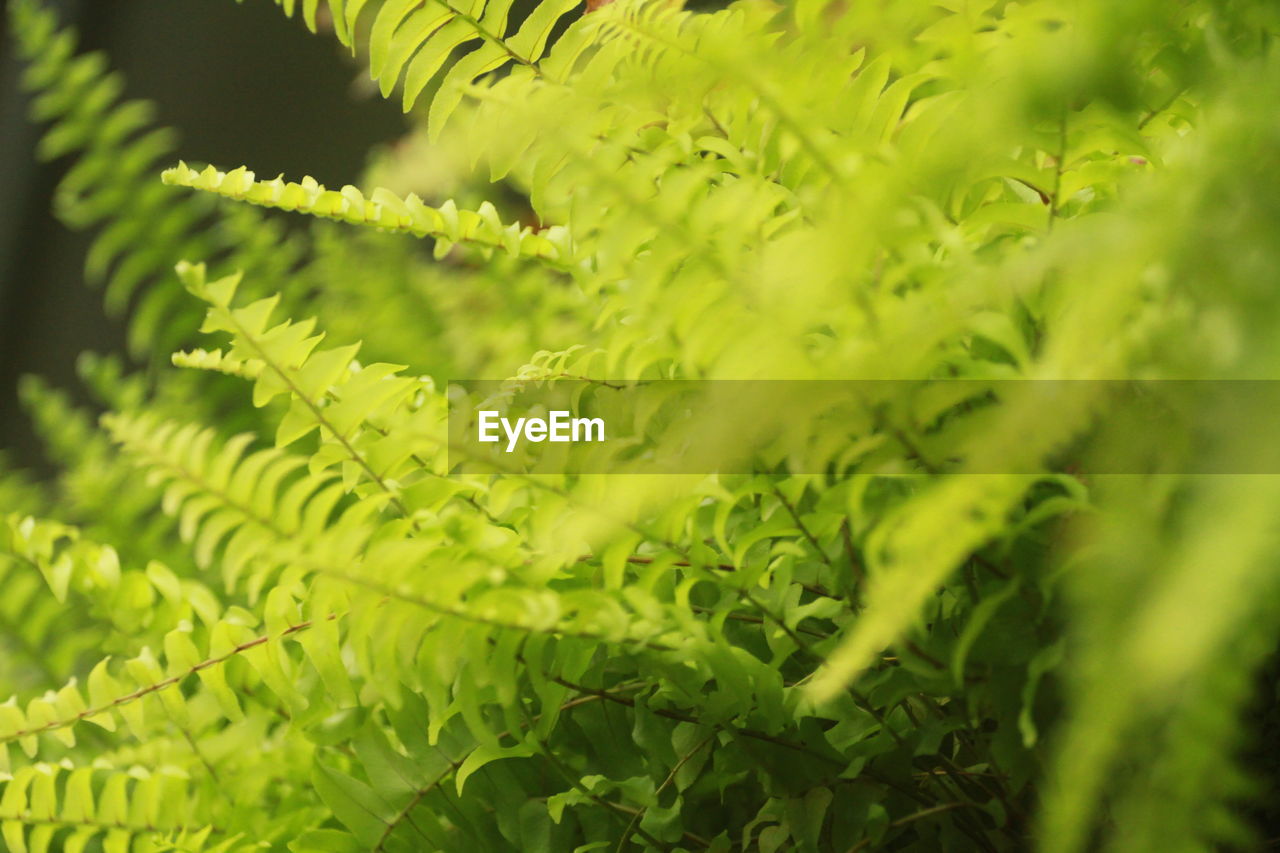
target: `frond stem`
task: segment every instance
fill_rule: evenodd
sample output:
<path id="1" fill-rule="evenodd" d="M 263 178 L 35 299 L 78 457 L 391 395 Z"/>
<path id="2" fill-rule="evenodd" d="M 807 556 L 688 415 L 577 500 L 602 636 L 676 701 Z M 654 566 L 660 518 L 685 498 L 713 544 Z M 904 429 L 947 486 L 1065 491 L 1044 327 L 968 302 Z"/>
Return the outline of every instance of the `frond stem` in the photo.
<path id="1" fill-rule="evenodd" d="M 446 0 L 431 0 L 438 5 L 446 9 L 458 18 L 465 21 L 483 38 L 501 49 L 514 61 L 531 69 L 535 76 L 541 76 L 541 71 L 535 62 L 526 57 L 522 56 L 511 49 L 504 38 L 495 34 L 482 24 L 479 19 L 457 8 Z"/>
<path id="2" fill-rule="evenodd" d="M 612 638 L 601 634 L 557 626 L 545 628 L 478 615 L 461 608 L 435 602 L 369 579 L 356 576 L 325 566 L 311 563 L 309 567 L 317 573 L 365 588 L 387 597 L 420 607 L 436 614 L 491 627 L 529 633 L 538 633 L 624 646 L 632 646 L 658 652 L 680 652 L 678 647 L 651 640 L 620 638 Z"/>
<path id="3" fill-rule="evenodd" d="M 352 445 L 344 435 L 339 432 L 325 416 L 321 409 L 302 391 L 287 372 L 273 360 L 256 338 L 248 332 L 235 316 L 234 312 L 227 310 L 225 315 L 234 326 L 241 337 L 250 344 L 259 355 L 264 365 L 270 368 L 288 388 L 293 396 L 302 401 L 315 419 L 338 441 L 345 451 L 389 497 L 403 517 L 409 518 L 410 514 L 397 492 L 390 487 L 381 476 L 376 473 L 368 462 Z"/>
<path id="4" fill-rule="evenodd" d="M 0 736 L 0 743 L 8 743 L 19 739 L 70 727 L 88 718 L 104 714 L 119 707 L 181 683 L 190 676 L 222 663 L 237 655 L 275 639 L 280 639 L 311 627 L 313 622 L 309 620 L 290 626 L 275 636 L 263 635 L 235 646 L 225 654 L 202 661 L 182 672 L 136 690 L 100 706 L 83 710 L 71 717 L 53 721 L 27 729 L 22 729 Z M 335 614 L 329 614 L 328 621 L 337 618 Z"/>

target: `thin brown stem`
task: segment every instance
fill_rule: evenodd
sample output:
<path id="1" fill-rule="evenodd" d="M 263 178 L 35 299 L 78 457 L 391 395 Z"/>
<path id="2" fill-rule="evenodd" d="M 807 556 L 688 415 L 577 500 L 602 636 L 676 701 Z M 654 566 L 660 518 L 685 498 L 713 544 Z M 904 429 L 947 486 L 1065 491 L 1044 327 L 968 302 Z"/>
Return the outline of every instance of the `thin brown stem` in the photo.
<path id="1" fill-rule="evenodd" d="M 1061 203 L 1060 195 L 1063 175 L 1065 167 L 1065 162 L 1067 143 L 1067 114 L 1064 108 L 1060 121 L 1059 130 L 1059 151 L 1055 162 L 1054 183 L 1048 212 L 1047 231 L 1052 232 Z"/>
<path id="2" fill-rule="evenodd" d="M 654 792 L 655 800 L 674 781 L 680 769 L 696 754 L 716 737 L 714 731 L 698 743 L 676 762 L 667 776 Z M 616 848 L 617 853 L 622 853 L 628 841 L 636 829 L 646 810 L 642 808 L 638 810 L 624 832 Z M 696 836 L 692 836 L 704 842 L 704 846 L 711 845 Z"/>
<path id="3" fill-rule="evenodd" d="M 23 738 L 73 726 L 82 720 L 103 714 L 147 696 L 178 684 L 188 677 L 201 671 L 220 664 L 237 655 L 275 639 L 279 639 L 309 628 L 313 623 L 309 620 L 288 627 L 276 636 L 264 635 L 236 646 L 226 653 L 200 662 L 180 673 L 143 687 L 100 706 L 86 709 L 71 717 L 50 721 L 42 725 L 16 731 L 0 736 L 0 743 L 7 743 Z M 327 619 L 333 619 L 337 616 L 331 614 Z"/>
<path id="4" fill-rule="evenodd" d="M 1137 128 L 1141 132 L 1149 123 L 1162 113 L 1169 109 L 1185 91 L 1185 89 L 1178 89 L 1164 102 L 1157 107 L 1150 110 L 1138 123 Z"/>
<path id="5" fill-rule="evenodd" d="M 981 809 L 979 805 L 967 802 L 949 802 L 921 810 L 888 824 L 888 829 L 896 829 L 935 815 L 962 808 Z M 871 839 L 865 838 L 850 847 L 848 853 L 855 853 L 870 846 Z"/>
<path id="6" fill-rule="evenodd" d="M 786 509 L 803 536 L 822 561 L 834 569 L 831 560 L 815 537 L 804 523 L 794 505 L 785 496 L 776 485 L 772 489 L 773 493 Z"/>

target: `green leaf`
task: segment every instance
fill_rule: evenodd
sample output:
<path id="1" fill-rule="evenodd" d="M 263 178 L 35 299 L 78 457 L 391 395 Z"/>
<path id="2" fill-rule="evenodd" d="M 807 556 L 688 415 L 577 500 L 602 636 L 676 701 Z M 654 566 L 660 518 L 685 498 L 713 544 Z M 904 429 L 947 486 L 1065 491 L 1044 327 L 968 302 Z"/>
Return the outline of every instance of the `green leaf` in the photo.
<path id="1" fill-rule="evenodd" d="M 529 757 L 535 754 L 533 749 L 522 743 L 510 746 L 503 747 L 492 744 L 481 744 L 471 751 L 462 762 L 455 774 L 455 784 L 460 797 L 465 784 L 469 777 L 489 763 L 504 759 Z"/>
<path id="2" fill-rule="evenodd" d="M 394 819 L 396 811 L 364 783 L 315 761 L 311 776 L 312 784 L 322 800 L 342 824 L 346 826 L 363 846 L 370 847 L 378 843 L 387 824 Z"/>

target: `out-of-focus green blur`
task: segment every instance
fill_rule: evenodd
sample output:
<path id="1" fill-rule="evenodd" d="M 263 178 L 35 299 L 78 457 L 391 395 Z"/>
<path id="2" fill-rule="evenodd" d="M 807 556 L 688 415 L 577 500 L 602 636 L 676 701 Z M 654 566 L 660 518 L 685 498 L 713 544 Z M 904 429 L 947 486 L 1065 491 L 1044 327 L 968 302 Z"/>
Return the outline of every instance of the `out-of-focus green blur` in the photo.
<path id="1" fill-rule="evenodd" d="M 404 127 L 400 111 L 362 87 L 357 67 L 335 43 L 310 36 L 300 22 L 285 20 L 269 1 L 255 0 L 242 4 L 204 0 L 82 0 L 51 3 L 81 33 L 83 50 L 105 49 L 114 67 L 126 73 L 127 95 L 156 101 L 159 122 L 180 130 L 188 156 L 212 162 L 251 162 L 271 173 L 302 169 L 336 185 L 357 180 L 370 148 L 395 139 Z M 83 350 L 107 352 L 123 350 L 122 322 L 104 313 L 102 298 L 85 287 L 84 258 L 92 233 L 69 231 L 52 216 L 53 188 L 70 161 L 38 163 L 34 151 L 42 129 L 27 119 L 27 100 L 19 85 L 21 70 L 0 14 L 0 242 L 0 444 L 21 467 L 43 468 L 39 447 L 16 401 L 16 380 L 26 372 L 46 376 L 57 388 L 78 389 L 74 361 Z"/>

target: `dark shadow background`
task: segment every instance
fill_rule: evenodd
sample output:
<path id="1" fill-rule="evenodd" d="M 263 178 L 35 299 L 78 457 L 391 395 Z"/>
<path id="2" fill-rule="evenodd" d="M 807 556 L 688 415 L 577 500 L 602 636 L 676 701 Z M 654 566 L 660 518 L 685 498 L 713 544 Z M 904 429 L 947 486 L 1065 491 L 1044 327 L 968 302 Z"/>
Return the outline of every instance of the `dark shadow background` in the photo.
<path id="1" fill-rule="evenodd" d="M 356 92 L 360 68 L 331 36 L 309 34 L 300 20 L 288 20 L 271 0 L 105 0 L 45 0 L 80 32 L 81 50 L 106 50 L 113 66 L 127 76 L 126 96 L 150 99 L 157 103 L 159 123 L 179 130 L 181 157 L 231 168 L 246 164 L 264 176 L 284 173 L 295 180 L 308 173 L 329 186 L 356 182 L 370 147 L 393 140 L 406 126 L 396 105 Z M 15 399 L 16 384 L 21 374 L 39 373 L 57 387 L 77 391 L 74 362 L 82 350 L 123 352 L 123 322 L 104 315 L 101 292 L 85 286 L 82 265 L 92 232 L 69 232 L 50 213 L 52 191 L 71 160 L 37 163 L 33 149 L 43 130 L 27 121 L 27 100 L 18 83 L 21 69 L 8 35 L 5 16 L 0 15 L 0 450 L 21 467 L 42 468 L 38 445 Z"/>

